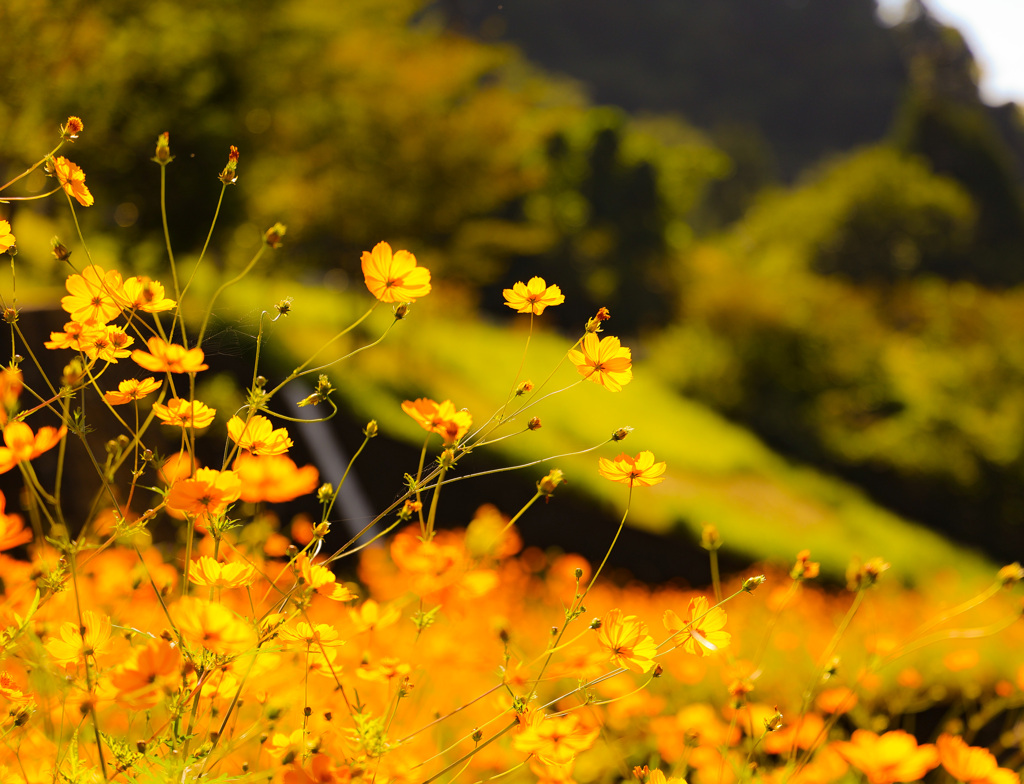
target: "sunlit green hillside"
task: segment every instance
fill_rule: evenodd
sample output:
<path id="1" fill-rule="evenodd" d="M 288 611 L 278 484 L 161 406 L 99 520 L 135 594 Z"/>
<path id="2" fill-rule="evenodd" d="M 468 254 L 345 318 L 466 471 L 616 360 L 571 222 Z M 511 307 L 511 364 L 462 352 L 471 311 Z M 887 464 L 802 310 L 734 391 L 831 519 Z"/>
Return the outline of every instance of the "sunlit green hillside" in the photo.
<path id="1" fill-rule="evenodd" d="M 632 454 L 647 448 L 669 464 L 668 481 L 636 493 L 629 520 L 633 525 L 664 533 L 683 526 L 696 535 L 703 521 L 715 522 L 732 551 L 753 558 L 791 559 L 797 550 L 808 546 L 832 574 L 841 573 L 851 557 L 884 556 L 902 578 L 912 581 L 951 567 L 970 578 L 991 574 L 989 563 L 920 526 L 904 520 L 875 505 L 854 488 L 810 468 L 789 463 L 749 433 L 701 405 L 674 393 L 651 372 L 656 355 L 636 363 L 634 381 L 617 394 L 580 379 L 573 368 L 560 360 L 572 341 L 540 330 L 531 337 L 523 375 L 542 387 L 541 394 L 563 390 L 538 402 L 498 435 L 524 430 L 530 416 L 541 416 L 544 428 L 512 437 L 488 447 L 510 464 L 528 463 L 546 456 L 576 452 L 603 443 L 616 428 L 627 425 L 636 429 L 622 446 Z M 403 400 L 420 396 L 448 399 L 472 412 L 479 426 L 496 410 L 511 387 L 528 335 L 528 317 L 495 325 L 445 309 L 440 291 L 433 302 L 416 303 L 407 321 L 399 322 L 380 345 L 333 367 L 330 373 L 342 399 L 361 418 L 375 418 L 384 431 L 419 446 L 424 432 L 399 409 Z M 234 309 L 250 317 L 257 302 L 269 308 L 279 297 L 294 296 L 294 312 L 268 335 L 268 344 L 297 357 L 358 317 L 370 303 L 369 297 L 303 287 L 284 279 L 243 284 L 229 296 Z M 600 502 L 623 506 L 625 489 L 601 478 L 596 472 L 597 456 L 615 457 L 619 446 L 609 443 L 588 454 L 560 457 L 523 470 L 538 478 L 555 466 L 565 471 L 575 491 L 584 490 Z M 319 358 L 327 362 L 381 335 L 391 320 L 390 310 L 382 305 L 365 323 L 365 331 L 333 346 Z M 472 472 L 472 454 L 459 469 Z M 605 331 L 613 335 L 614 318 Z"/>

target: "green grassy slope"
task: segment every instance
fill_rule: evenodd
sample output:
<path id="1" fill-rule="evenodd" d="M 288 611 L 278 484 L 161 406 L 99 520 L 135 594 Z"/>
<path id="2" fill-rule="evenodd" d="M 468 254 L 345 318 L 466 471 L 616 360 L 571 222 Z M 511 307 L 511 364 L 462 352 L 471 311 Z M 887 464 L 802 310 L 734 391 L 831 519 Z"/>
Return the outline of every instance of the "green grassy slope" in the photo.
<path id="1" fill-rule="evenodd" d="M 626 490 L 597 475 L 597 456 L 615 457 L 620 446 L 631 454 L 648 448 L 669 465 L 666 482 L 636 492 L 629 523 L 653 531 L 667 531 L 681 524 L 698 532 L 703 521 L 717 524 L 729 548 L 744 556 L 791 561 L 796 551 L 808 546 L 827 572 L 840 575 L 851 557 L 884 556 L 900 578 L 913 583 L 951 567 L 971 582 L 991 580 L 992 566 L 982 557 L 949 543 L 945 539 L 876 505 L 855 488 L 809 467 L 791 464 L 744 429 L 661 385 L 644 366 L 658 359 L 650 357 L 634 365 L 634 381 L 616 394 L 587 381 L 537 403 L 498 435 L 523 429 L 530 416 L 541 416 L 543 429 L 520 434 L 489 447 L 510 465 L 577 451 L 603 442 L 618 427 L 629 425 L 636 430 L 621 446 L 610 443 L 591 453 L 547 461 L 527 470 L 538 478 L 551 468 L 562 468 L 574 487 L 600 502 L 623 507 Z M 496 325 L 445 310 L 439 291 L 414 307 L 408 319 L 397 324 L 381 345 L 332 367 L 331 376 L 343 399 L 360 417 L 375 418 L 384 431 L 418 446 L 424 433 L 399 407 L 403 400 L 420 396 L 450 400 L 474 413 L 476 425 L 483 424 L 509 391 L 526 342 L 528 317 Z M 292 280 L 243 283 L 227 299 L 239 311 L 251 314 L 254 303 L 272 304 L 278 297 L 295 296 L 294 313 L 268 338 L 297 358 L 358 317 L 369 302 L 362 292 L 352 296 L 297 286 Z M 539 384 L 554 370 L 545 392 L 572 385 L 580 377 L 568 363 L 559 364 L 571 341 L 539 330 L 532 337 L 522 376 Z M 326 362 L 378 336 L 391 320 L 390 308 L 382 306 L 364 323 L 365 333 L 347 337 L 322 354 Z M 471 456 L 462 469 L 472 471 Z M 613 319 L 605 333 L 614 334 Z"/>

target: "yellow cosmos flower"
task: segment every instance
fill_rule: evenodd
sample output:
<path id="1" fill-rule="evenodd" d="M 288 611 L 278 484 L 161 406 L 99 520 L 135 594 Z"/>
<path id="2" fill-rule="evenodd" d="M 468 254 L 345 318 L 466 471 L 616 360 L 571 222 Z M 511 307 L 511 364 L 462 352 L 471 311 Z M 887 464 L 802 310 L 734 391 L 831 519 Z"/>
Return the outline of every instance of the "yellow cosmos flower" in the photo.
<path id="1" fill-rule="evenodd" d="M 653 453 L 645 450 L 633 457 L 623 453 L 619 454 L 613 461 L 605 458 L 599 458 L 598 472 L 607 479 L 634 487 L 654 486 L 664 480 L 663 474 L 667 467 L 665 462 L 655 462 Z"/>
<path id="2" fill-rule="evenodd" d="M 6 220 L 0 220 L 0 253 L 5 253 L 16 244 L 16 238 L 11 232 L 11 224 Z"/>
<path id="3" fill-rule="evenodd" d="M 111 405 L 122 405 L 134 400 L 138 400 L 158 390 L 163 383 L 152 377 L 143 379 L 128 379 L 119 383 L 117 391 L 109 391 L 104 394 L 104 399 Z"/>
<path id="4" fill-rule="evenodd" d="M 575 713 L 560 717 L 535 714 L 539 719 L 531 719 L 526 727 L 513 738 L 512 745 L 516 750 L 535 754 L 540 760 L 549 764 L 562 764 L 570 762 L 577 754 L 590 748 L 598 736 L 599 729 L 583 726 Z"/>
<path id="5" fill-rule="evenodd" d="M 45 645 L 46 650 L 57 663 L 66 666 L 71 666 L 80 661 L 84 655 L 97 655 L 106 645 L 111 635 L 111 620 L 109 616 L 86 609 L 82 614 L 82 626 L 69 621 L 62 623 L 59 638 L 51 638 Z"/>
<path id="6" fill-rule="evenodd" d="M 298 621 L 294 627 L 282 627 L 278 632 L 278 636 L 283 640 L 289 642 L 299 642 L 311 648 L 319 649 L 321 645 L 325 647 L 335 647 L 344 645 L 345 641 L 341 639 L 337 630 L 329 624 L 319 623 L 311 625 L 303 621 Z"/>
<path id="7" fill-rule="evenodd" d="M 427 295 L 431 290 L 429 270 L 418 266 L 414 255 L 405 249 L 394 252 L 388 242 L 380 242 L 369 252 L 362 252 L 361 265 L 367 287 L 371 294 L 380 301 L 385 303 L 412 302 L 416 299 Z"/>
<path id="8" fill-rule="evenodd" d="M 296 558 L 295 563 L 298 569 L 300 580 L 302 584 L 309 587 L 315 592 L 331 600 L 345 602 L 357 597 L 345 587 L 336 583 L 336 577 L 328 567 L 312 563 L 304 553 Z"/>
<path id="9" fill-rule="evenodd" d="M 79 341 L 80 350 L 93 360 L 101 360 L 111 363 L 116 363 L 118 359 L 128 357 L 131 352 L 127 349 L 134 343 L 134 338 L 127 334 L 123 328 L 115 325 L 107 325 L 100 330 L 95 330 L 83 334 Z"/>
<path id="10" fill-rule="evenodd" d="M 639 673 L 644 673 L 653 668 L 657 647 L 653 639 L 648 633 L 646 625 L 634 616 L 623 616 L 620 609 L 612 609 L 602 618 L 598 633 L 599 644 L 609 652 L 613 662 L 617 665 Z"/>
<path id="11" fill-rule="evenodd" d="M 573 349 L 568 352 L 568 359 L 576 366 L 579 373 L 585 378 L 603 386 L 612 391 L 618 391 L 632 379 L 631 362 L 631 352 L 629 348 L 622 347 L 618 338 L 610 335 L 600 340 L 595 333 L 588 333 L 580 343 L 582 351 Z"/>
<path id="12" fill-rule="evenodd" d="M 192 566 L 189 572 L 190 580 L 198 585 L 211 587 L 226 588 L 242 587 L 251 584 L 255 576 L 255 571 L 253 565 L 240 562 L 228 563 L 222 563 L 209 556 L 201 556 Z"/>
<path id="13" fill-rule="evenodd" d="M 530 313 L 536 315 L 541 315 L 546 307 L 562 304 L 565 299 L 557 285 L 548 286 L 543 278 L 534 276 L 525 284 L 521 281 L 514 284 L 513 288 L 503 290 L 503 295 L 506 300 L 506 305 L 520 313 Z"/>
<path id="14" fill-rule="evenodd" d="M 472 424 L 472 417 L 468 411 L 457 411 L 449 399 L 439 404 L 432 400 L 423 398 L 412 401 L 403 401 L 402 410 L 410 416 L 427 431 L 441 435 L 446 445 L 450 445 L 461 439 L 468 431 Z"/>
<path id="15" fill-rule="evenodd" d="M 274 429 L 270 420 L 261 415 L 255 415 L 247 423 L 237 416 L 233 416 L 227 424 L 228 435 L 240 448 L 245 449 L 256 455 L 280 455 L 286 453 L 293 444 L 285 427 Z"/>
<path id="16" fill-rule="evenodd" d="M 843 758 L 866 775 L 870 784 L 893 784 L 897 782 L 911 782 L 919 780 L 930 770 L 939 765 L 939 753 L 933 744 L 918 745 L 916 737 L 902 730 L 895 730 L 879 735 L 870 731 L 861 729 L 853 732 L 850 742 L 838 741 L 831 745 Z"/>
<path id="17" fill-rule="evenodd" d="M 187 349 L 183 346 L 167 342 L 158 337 L 152 337 L 147 341 L 148 353 L 138 350 L 134 351 L 131 356 L 135 362 L 145 369 L 154 372 L 189 373 L 202 371 L 208 369 L 208 365 L 204 364 L 204 353 L 201 348 Z"/>
<path id="18" fill-rule="evenodd" d="M 118 316 L 121 312 L 121 307 L 117 300 L 123 298 L 123 286 L 121 274 L 115 270 L 105 271 L 99 265 L 91 265 L 83 270 L 82 274 L 71 274 L 66 281 L 66 287 L 69 294 L 61 299 L 61 307 L 70 314 L 71 320 L 85 324 L 105 324 Z"/>
<path id="19" fill-rule="evenodd" d="M 194 477 L 175 481 L 167 496 L 167 506 L 173 510 L 196 517 L 214 517 L 226 510 L 227 506 L 239 499 L 241 488 L 241 481 L 234 471 L 222 471 L 206 468 L 199 468 Z"/>
<path id="20" fill-rule="evenodd" d="M 709 603 L 706 597 L 700 596 L 691 600 L 688 609 L 688 616 L 684 621 L 672 610 L 665 611 L 663 621 L 667 630 L 675 635 L 685 636 L 682 646 L 685 651 L 695 655 L 702 656 L 728 646 L 731 641 L 731 634 L 722 631 L 728 618 L 725 612 L 720 606 L 709 610 Z"/>
<path id="21" fill-rule="evenodd" d="M 165 290 L 162 284 L 143 276 L 134 276 L 125 280 L 123 286 L 124 297 L 128 307 L 135 310 L 151 313 L 163 312 L 175 308 L 176 302 L 165 297 Z"/>
<path id="22" fill-rule="evenodd" d="M 255 642 L 255 634 L 252 627 L 221 604 L 192 597 L 187 597 L 180 600 L 171 611 L 179 630 L 190 643 L 215 653 L 228 654 L 240 653 L 251 647 Z"/>
<path id="23" fill-rule="evenodd" d="M 165 405 L 153 403 L 153 411 L 163 424 L 198 429 L 204 428 L 210 425 L 215 418 L 216 410 L 209 407 L 199 401 L 195 401 L 173 398 Z"/>
<path id="24" fill-rule="evenodd" d="M 93 196 L 85 185 L 85 174 L 80 167 L 63 157 L 59 157 L 53 160 L 54 171 L 60 184 L 68 195 L 74 198 L 84 207 L 92 206 L 94 202 Z"/>

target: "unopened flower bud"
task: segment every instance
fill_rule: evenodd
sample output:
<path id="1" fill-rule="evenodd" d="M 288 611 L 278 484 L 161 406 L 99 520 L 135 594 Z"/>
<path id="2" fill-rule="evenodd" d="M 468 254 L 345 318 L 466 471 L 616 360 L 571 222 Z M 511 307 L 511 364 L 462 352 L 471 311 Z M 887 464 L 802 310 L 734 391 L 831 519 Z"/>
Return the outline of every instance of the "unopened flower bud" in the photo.
<path id="1" fill-rule="evenodd" d="M 633 433 L 634 428 L 630 426 L 625 426 L 618 429 L 613 433 L 611 441 L 619 441 L 624 440 L 632 431 Z"/>
<path id="2" fill-rule="evenodd" d="M 292 306 L 292 300 L 290 297 L 281 300 L 274 305 L 274 307 L 279 316 L 287 316 L 291 312 Z"/>
<path id="3" fill-rule="evenodd" d="M 169 132 L 164 132 L 158 136 L 156 151 L 153 160 L 159 164 L 164 165 L 174 159 L 170 153 L 169 144 Z"/>
<path id="4" fill-rule="evenodd" d="M 334 489 L 332 483 L 325 483 L 318 488 L 317 495 L 318 501 L 321 503 L 326 503 L 330 501 L 334 493 Z"/>
<path id="5" fill-rule="evenodd" d="M 782 728 L 783 724 L 783 716 L 776 706 L 774 715 L 768 718 L 764 719 L 764 725 L 767 732 L 775 732 Z"/>
<path id="6" fill-rule="evenodd" d="M 656 665 L 654 670 L 652 673 L 652 678 L 658 678 L 662 676 L 664 671 L 662 666 L 660 665 Z"/>
<path id="7" fill-rule="evenodd" d="M 576 581 L 580 581 L 583 576 L 583 572 L 582 568 L 578 567 L 574 570 L 574 574 Z"/>
<path id="8" fill-rule="evenodd" d="M 9 306 L 4 308 L 2 316 L 4 323 L 10 324 L 12 325 L 17 323 L 19 318 L 19 313 L 16 308 Z"/>
<path id="9" fill-rule="evenodd" d="M 540 417 L 533 417 L 529 422 L 527 426 L 529 430 L 534 431 L 539 429 L 543 426 Z"/>
<path id="10" fill-rule="evenodd" d="M 422 502 L 409 500 L 405 500 L 402 510 L 399 513 L 399 517 L 403 520 L 408 520 L 418 514 L 422 509 Z"/>
<path id="11" fill-rule="evenodd" d="M 278 249 L 282 243 L 282 239 L 286 233 L 286 226 L 279 222 L 277 222 L 264 233 L 264 240 L 271 249 Z"/>
<path id="12" fill-rule="evenodd" d="M 528 393 L 533 390 L 534 386 L 533 381 L 527 380 L 519 384 L 516 390 L 516 396 L 522 396 Z"/>
<path id="13" fill-rule="evenodd" d="M 51 239 L 52 253 L 55 258 L 60 261 L 66 261 L 69 259 L 72 252 L 60 241 L 58 237 L 55 236 Z"/>
<path id="14" fill-rule="evenodd" d="M 407 316 L 409 309 L 409 303 L 398 303 L 393 309 L 393 313 L 395 320 L 402 320 Z"/>
<path id="15" fill-rule="evenodd" d="M 1016 584 L 1024 579 L 1024 569 L 1018 561 L 1001 568 L 998 573 L 998 579 L 1005 588 Z"/>
<path id="16" fill-rule="evenodd" d="M 455 453 L 453 448 L 446 448 L 441 454 L 438 459 L 438 463 L 442 469 L 447 470 L 454 466 L 455 462 Z"/>
<path id="17" fill-rule="evenodd" d="M 378 423 L 374 420 L 370 420 L 367 424 L 363 431 L 364 435 L 368 438 L 373 438 L 378 435 L 379 431 Z"/>
<path id="18" fill-rule="evenodd" d="M 701 547 L 709 552 L 717 550 L 721 548 L 723 543 L 717 527 L 711 523 L 704 523 L 702 526 Z"/>
<path id="19" fill-rule="evenodd" d="M 471 737 L 474 743 L 478 743 L 482 740 L 483 734 L 480 729 L 475 729 L 472 733 Z"/>
<path id="20" fill-rule="evenodd" d="M 544 495 L 549 498 L 553 493 L 556 487 L 565 481 L 563 472 L 559 469 L 553 469 L 537 483 L 538 490 Z"/>
<path id="21" fill-rule="evenodd" d="M 602 626 L 602 622 L 600 618 L 594 618 L 589 625 L 589 630 L 599 630 Z"/>
<path id="22" fill-rule="evenodd" d="M 758 575 L 745 579 L 742 585 L 742 589 L 744 592 L 751 593 L 761 585 L 765 583 L 767 579 L 764 575 Z"/>

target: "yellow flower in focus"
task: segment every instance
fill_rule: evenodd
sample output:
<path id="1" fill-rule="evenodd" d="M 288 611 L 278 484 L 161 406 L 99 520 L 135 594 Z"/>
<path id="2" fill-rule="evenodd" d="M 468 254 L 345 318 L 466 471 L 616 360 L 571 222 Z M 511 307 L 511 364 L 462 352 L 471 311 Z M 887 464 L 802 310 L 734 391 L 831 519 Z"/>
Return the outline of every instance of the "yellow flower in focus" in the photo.
<path id="1" fill-rule="evenodd" d="M 94 656 L 102 651 L 109 640 L 111 632 L 111 620 L 109 616 L 89 610 L 84 610 L 82 614 L 82 626 L 69 621 L 61 624 L 60 631 L 60 638 L 51 638 L 45 645 L 46 650 L 55 661 L 64 666 L 72 666 L 81 661 L 84 655 Z"/>
<path id="2" fill-rule="evenodd" d="M 138 350 L 134 351 L 131 356 L 134 361 L 145 369 L 154 372 L 189 373 L 202 371 L 208 369 L 208 365 L 204 364 L 204 353 L 201 348 L 187 349 L 180 345 L 167 342 L 158 337 L 152 337 L 147 342 L 149 353 Z"/>
<path id="3" fill-rule="evenodd" d="M 613 461 L 605 458 L 599 458 L 598 471 L 603 477 L 612 481 L 639 487 L 652 486 L 659 483 L 665 479 L 662 475 L 667 467 L 665 462 L 659 462 L 655 463 L 653 453 L 649 451 L 643 451 L 633 457 L 621 452 Z"/>
<path id="4" fill-rule="evenodd" d="M 293 444 L 285 427 L 274 429 L 270 420 L 261 415 L 254 415 L 247 424 L 239 416 L 233 416 L 227 424 L 228 435 L 241 448 L 249 451 L 255 455 L 280 455 L 286 453 Z"/>
<path id="5" fill-rule="evenodd" d="M 85 174 L 80 167 L 63 157 L 59 157 L 53 160 L 54 171 L 59 182 L 67 194 L 75 199 L 84 207 L 92 206 L 94 202 L 93 196 L 85 185 Z"/>
<path id="6" fill-rule="evenodd" d="M 226 510 L 229 505 L 238 499 L 241 491 L 241 481 L 234 471 L 220 471 L 208 468 L 201 468 L 195 471 L 195 477 L 178 480 L 174 483 L 167 496 L 167 506 L 171 509 L 194 517 L 205 518 L 215 517 Z"/>
<path id="7" fill-rule="evenodd" d="M 528 725 L 513 738 L 512 745 L 517 751 L 535 754 L 542 761 L 549 764 L 562 764 L 570 762 L 577 754 L 590 748 L 599 734 L 599 728 L 589 728 L 582 725 L 576 713 L 560 717 L 536 714 L 537 718 L 530 721 Z"/>
<path id="8" fill-rule="evenodd" d="M 216 409 L 212 409 L 199 401 L 195 401 L 173 398 L 165 405 L 153 403 L 153 411 L 164 425 L 177 426 L 188 428 L 201 429 L 209 426 L 215 418 Z"/>
<path id="9" fill-rule="evenodd" d="M 512 289 L 503 289 L 503 295 L 506 301 L 505 305 L 521 313 L 530 313 L 536 315 L 541 315 L 546 307 L 562 304 L 565 299 L 557 285 L 548 286 L 543 278 L 534 276 L 525 284 L 521 281 L 514 284 Z"/>
<path id="10" fill-rule="evenodd" d="M 682 635 L 684 639 L 682 646 L 685 651 L 695 655 L 702 656 L 728 646 L 731 641 L 731 634 L 722 631 L 727 621 L 727 615 L 721 607 L 710 608 L 706 597 L 700 596 L 690 600 L 687 619 L 683 620 L 672 610 L 666 610 L 662 619 L 667 630 L 675 635 Z"/>
<path id="11" fill-rule="evenodd" d="M 150 377 L 143 379 L 128 379 L 119 383 L 117 391 L 109 391 L 104 394 L 104 399 L 111 405 L 122 405 L 134 400 L 138 400 L 158 390 L 162 382 Z"/>
<path id="12" fill-rule="evenodd" d="M 121 314 L 121 307 L 118 300 L 123 298 L 123 284 L 121 274 L 115 270 L 105 271 L 97 265 L 91 265 L 83 270 L 82 274 L 70 274 L 66 281 L 66 288 L 69 294 L 61 299 L 61 308 L 69 313 L 72 320 L 80 323 L 104 325 Z"/>
<path id="13" fill-rule="evenodd" d="M 930 770 L 939 765 L 939 755 L 935 745 L 930 744 L 918 745 L 916 737 L 902 730 L 889 731 L 880 736 L 870 731 L 861 729 L 853 732 L 850 741 L 837 741 L 831 745 L 843 758 L 866 775 L 870 784 L 893 784 L 897 782 L 912 782 L 920 779 Z"/>
<path id="14" fill-rule="evenodd" d="M 172 610 L 172 616 L 182 634 L 190 643 L 215 653 L 228 654 L 241 653 L 255 644 L 255 634 L 252 627 L 221 604 L 192 597 L 184 597 Z"/>
<path id="15" fill-rule="evenodd" d="M 390 303 L 412 302 L 416 299 L 427 295 L 431 290 L 429 270 L 418 266 L 414 255 L 405 249 L 394 252 L 388 242 L 380 242 L 369 252 L 362 252 L 361 265 L 367 287 L 371 294 L 381 302 Z"/>
<path id="16" fill-rule="evenodd" d="M 16 238 L 11 232 L 11 224 L 6 220 L 0 220 L 0 253 L 4 253 L 16 245 Z"/>
<path id="17" fill-rule="evenodd" d="M 309 587 L 315 592 L 329 599 L 336 601 L 349 601 L 357 597 L 344 586 L 336 583 L 336 577 L 328 567 L 312 563 L 304 553 L 296 558 L 295 563 L 298 570 L 301 583 Z"/>
<path id="18" fill-rule="evenodd" d="M 576 366 L 579 373 L 587 379 L 603 386 L 612 391 L 618 391 L 632 379 L 631 362 L 631 352 L 629 348 L 622 347 L 618 338 L 610 335 L 600 340 L 595 333 L 587 333 L 580 344 L 582 351 L 573 349 L 568 352 L 568 359 Z"/>
<path id="19" fill-rule="evenodd" d="M 125 280 L 123 284 L 123 293 L 128 307 L 133 310 L 151 313 L 163 312 L 175 308 L 176 302 L 165 297 L 165 290 L 162 284 L 143 276 L 134 276 Z"/>
<path id="20" fill-rule="evenodd" d="M 240 562 L 228 563 L 221 563 L 209 556 L 201 556 L 197 561 L 193 563 L 189 573 L 190 580 L 198 585 L 211 587 L 224 588 L 244 587 L 251 584 L 255 576 L 255 571 L 253 565 Z"/>
<path id="21" fill-rule="evenodd" d="M 648 672 L 654 665 L 654 658 L 657 653 L 657 646 L 647 630 L 647 625 L 632 616 L 623 616 L 620 609 L 612 609 L 602 618 L 598 633 L 599 644 L 609 651 L 612 661 L 617 665 L 639 673 Z"/>

